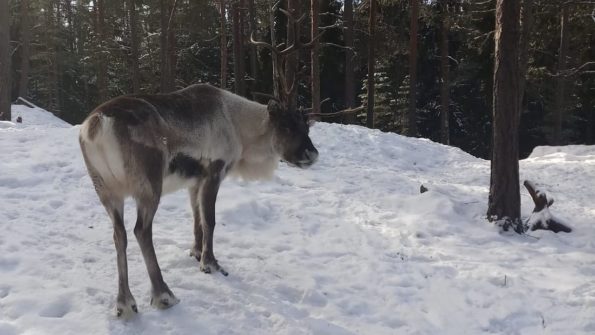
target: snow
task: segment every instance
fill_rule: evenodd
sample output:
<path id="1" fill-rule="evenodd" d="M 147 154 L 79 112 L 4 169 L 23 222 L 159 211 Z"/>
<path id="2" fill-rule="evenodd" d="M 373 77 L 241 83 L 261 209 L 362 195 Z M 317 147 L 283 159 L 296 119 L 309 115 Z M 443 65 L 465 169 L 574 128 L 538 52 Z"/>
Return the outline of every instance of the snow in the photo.
<path id="1" fill-rule="evenodd" d="M 40 108 L 31 108 L 24 105 L 12 105 L 11 112 L 12 122 L 8 122 L 4 121 L 4 126 L 0 125 L 0 129 L 18 126 L 40 126 L 44 128 L 51 127 L 71 127 L 71 125 L 55 116 L 51 113 Z M 16 123 L 18 117 L 22 117 L 22 124 Z"/>
<path id="2" fill-rule="evenodd" d="M 502 234 L 485 220 L 490 162 L 472 157 L 456 148 L 359 127 L 317 123 L 310 133 L 321 154 L 318 163 L 306 171 L 282 165 L 271 182 L 225 181 L 218 196 L 215 253 L 221 265 L 230 272 L 229 277 L 200 273 L 197 262 L 188 255 L 192 244 L 192 218 L 185 191 L 164 197 L 154 222 L 154 242 L 164 278 L 181 302 L 167 311 L 150 307 L 150 282 L 132 230 L 136 214 L 131 202 L 127 202 L 128 258 L 130 285 L 139 307 L 139 315 L 127 322 L 115 318 L 114 308 L 118 282 L 111 226 L 85 171 L 78 144 L 78 126 L 70 126 L 43 111 L 15 105 L 13 111 L 23 116 L 24 124 L 2 123 L 0 136 L 0 334 L 331 334 L 595 334 L 595 184 L 595 147 L 582 146 L 539 148 L 521 164 L 521 179 L 531 179 L 557 200 L 550 211 L 572 225 L 571 234 L 536 231 L 524 236 Z M 534 206 L 528 193 L 522 189 L 523 215 L 528 218 Z M 419 193 L 422 183 L 430 191 Z"/>

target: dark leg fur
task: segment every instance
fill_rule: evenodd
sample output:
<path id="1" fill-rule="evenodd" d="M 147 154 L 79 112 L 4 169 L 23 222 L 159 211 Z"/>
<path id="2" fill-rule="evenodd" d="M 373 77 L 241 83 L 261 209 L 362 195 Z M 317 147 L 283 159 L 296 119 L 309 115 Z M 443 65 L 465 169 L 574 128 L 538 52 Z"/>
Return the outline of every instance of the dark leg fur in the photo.
<path id="1" fill-rule="evenodd" d="M 218 176 L 214 177 L 209 176 L 200 189 L 199 196 L 201 215 L 202 237 L 202 249 L 200 270 L 206 273 L 210 273 L 217 270 L 227 277 L 228 273 L 224 269 L 219 266 L 213 251 L 213 237 L 215 225 L 215 204 L 220 184 L 220 180 Z"/>
<path id="2" fill-rule="evenodd" d="M 151 304 L 155 307 L 162 309 L 168 308 L 178 303 L 179 299 L 176 298 L 164 281 L 157 260 L 153 244 L 152 235 L 152 222 L 159 203 L 159 195 L 152 198 L 137 200 L 137 220 L 134 232 L 142 252 L 152 285 L 152 295 Z"/>

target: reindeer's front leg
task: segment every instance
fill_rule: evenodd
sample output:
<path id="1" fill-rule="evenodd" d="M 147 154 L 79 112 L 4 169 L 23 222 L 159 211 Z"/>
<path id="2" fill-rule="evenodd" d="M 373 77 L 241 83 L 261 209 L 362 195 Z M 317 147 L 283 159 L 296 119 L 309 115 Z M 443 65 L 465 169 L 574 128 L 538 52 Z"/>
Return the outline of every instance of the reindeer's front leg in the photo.
<path id="1" fill-rule="evenodd" d="M 206 273 L 210 273 L 217 270 L 227 277 L 228 273 L 224 269 L 219 266 L 213 251 L 213 236 L 215 225 L 215 205 L 219 187 L 223 177 L 224 162 L 220 161 L 215 161 L 209 166 L 207 175 L 204 180 L 199 192 L 200 209 L 201 215 L 200 215 L 202 231 L 202 249 L 200 270 Z"/>
<path id="2" fill-rule="evenodd" d="M 203 180 L 195 186 L 189 189 L 191 203 L 193 214 L 194 223 L 193 227 L 194 231 L 194 242 L 192 248 L 189 255 L 195 257 L 200 263 L 202 251 L 203 229 L 202 231 L 201 206 L 200 195 L 199 193 L 203 184 Z"/>

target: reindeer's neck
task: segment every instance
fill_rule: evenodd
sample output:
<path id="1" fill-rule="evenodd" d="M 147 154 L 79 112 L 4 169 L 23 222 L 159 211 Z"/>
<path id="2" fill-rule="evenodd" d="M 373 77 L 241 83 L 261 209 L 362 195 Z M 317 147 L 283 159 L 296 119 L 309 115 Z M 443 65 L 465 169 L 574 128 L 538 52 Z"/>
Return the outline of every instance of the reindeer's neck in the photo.
<path id="1" fill-rule="evenodd" d="M 258 179 L 264 179 L 272 177 L 275 170 L 278 164 L 279 156 L 274 152 L 272 138 L 273 132 L 269 122 L 267 107 L 263 105 L 235 96 L 227 105 L 229 115 L 242 142 L 242 152 L 240 161 L 238 161 L 232 171 L 233 174 L 249 180 Z"/>

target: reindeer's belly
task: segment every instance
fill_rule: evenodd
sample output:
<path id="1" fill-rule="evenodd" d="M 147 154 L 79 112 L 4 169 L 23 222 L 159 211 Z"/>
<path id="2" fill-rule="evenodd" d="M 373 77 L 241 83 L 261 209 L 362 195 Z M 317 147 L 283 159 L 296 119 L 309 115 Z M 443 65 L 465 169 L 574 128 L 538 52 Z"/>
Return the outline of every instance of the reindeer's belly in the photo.
<path id="1" fill-rule="evenodd" d="M 164 194 L 171 193 L 181 189 L 187 189 L 197 184 L 200 179 L 196 177 L 188 178 L 184 177 L 177 174 L 170 174 L 165 177 L 163 181 L 162 192 Z"/>

